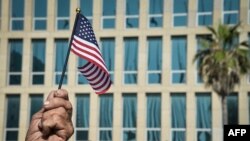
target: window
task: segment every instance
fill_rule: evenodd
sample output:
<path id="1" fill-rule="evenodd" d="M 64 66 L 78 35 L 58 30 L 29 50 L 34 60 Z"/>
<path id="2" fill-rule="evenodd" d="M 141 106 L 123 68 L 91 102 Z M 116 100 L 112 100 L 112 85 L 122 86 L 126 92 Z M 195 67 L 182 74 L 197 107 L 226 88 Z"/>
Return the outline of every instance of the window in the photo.
<path id="1" fill-rule="evenodd" d="M 35 85 L 39 85 L 44 84 L 45 66 L 45 53 L 46 55 L 45 48 L 45 40 L 43 39 L 33 39 L 32 42 L 33 59 L 32 64 L 32 74 L 31 72 L 32 78 L 32 84 Z"/>
<path id="2" fill-rule="evenodd" d="M 188 9 L 188 0 L 173 0 L 173 6 L 174 4 L 173 13 L 173 25 L 174 27 L 187 26 L 187 17 L 188 13 L 187 15 Z"/>
<path id="3" fill-rule="evenodd" d="M 231 93 L 231 94 L 227 96 L 227 103 L 228 119 L 228 125 L 235 125 L 239 124 L 238 115 L 238 94 L 236 93 Z"/>
<path id="4" fill-rule="evenodd" d="M 22 52 L 23 44 L 21 39 L 10 39 L 9 42 L 9 65 L 8 80 L 8 84 L 11 85 L 21 85 L 22 66 Z"/>
<path id="5" fill-rule="evenodd" d="M 162 59 L 162 38 L 160 37 L 150 37 L 146 40 L 148 40 L 148 70 L 147 72 L 148 84 L 159 84 L 161 83 Z"/>
<path id="6" fill-rule="evenodd" d="M 33 11 L 34 9 L 33 25 L 33 29 L 36 30 L 46 30 L 47 24 L 46 25 L 47 17 L 47 0 L 34 0 L 34 7 Z"/>
<path id="7" fill-rule="evenodd" d="M 139 26 L 139 0 L 126 0 L 125 6 L 126 11 L 125 22 L 126 20 L 125 26 L 126 24 L 126 28 L 138 28 Z"/>
<path id="8" fill-rule="evenodd" d="M 31 122 L 31 120 L 33 115 L 34 114 L 40 110 L 43 105 L 43 94 L 30 94 L 30 114 L 29 118 Z"/>
<path id="9" fill-rule="evenodd" d="M 148 93 L 147 96 L 147 141 L 160 141 L 161 139 L 161 97 L 159 93 Z"/>
<path id="10" fill-rule="evenodd" d="M 59 30 L 68 30 L 70 25 L 70 19 L 69 15 L 70 7 L 70 0 L 57 0 L 57 10 L 56 25 L 56 29 Z"/>
<path id="11" fill-rule="evenodd" d="M 164 5 L 163 1 L 165 0 L 149 0 L 149 20 L 148 18 L 149 26 L 150 28 L 157 27 L 162 27 L 163 25 L 163 9 Z"/>
<path id="12" fill-rule="evenodd" d="M 76 94 L 76 122 L 75 127 L 75 140 L 78 141 L 88 141 L 89 139 L 88 135 L 89 129 L 89 121 L 90 105 L 90 101 L 89 94 Z"/>
<path id="13" fill-rule="evenodd" d="M 113 118 L 113 95 L 111 94 L 106 94 L 104 95 L 100 95 L 99 115 L 99 140 L 102 141 L 112 141 L 112 136 Z"/>
<path id="14" fill-rule="evenodd" d="M 128 93 L 124 94 L 123 95 L 123 130 L 123 137 L 122 135 L 123 141 L 129 141 L 136 140 L 136 136 L 137 118 L 137 99 L 136 94 Z"/>
<path id="15" fill-rule="evenodd" d="M 91 24 L 92 22 L 92 20 L 93 16 L 92 18 L 93 14 L 93 0 L 79 0 L 80 2 L 80 8 L 82 12 L 80 13 L 84 13 L 84 15 L 90 22 Z"/>
<path id="16" fill-rule="evenodd" d="M 127 84 L 136 84 L 137 82 L 137 77 L 138 59 L 138 39 L 136 38 L 124 38 L 124 50 L 125 48 L 124 54 L 124 83 Z"/>
<path id="17" fill-rule="evenodd" d="M 196 93 L 196 133 L 197 141 L 211 141 L 212 139 L 212 133 L 211 128 L 212 124 L 211 103 L 211 94 L 209 93 Z"/>
<path id="18" fill-rule="evenodd" d="M 111 77 L 112 82 L 114 83 L 114 68 L 115 52 L 115 39 L 113 38 L 102 38 L 101 41 L 101 51 L 104 61 L 109 72 Z"/>
<path id="19" fill-rule="evenodd" d="M 223 23 L 226 24 L 237 24 L 239 20 L 239 10 L 240 0 L 223 0 Z"/>
<path id="20" fill-rule="evenodd" d="M 197 23 L 197 25 L 200 26 L 205 26 L 212 25 L 213 17 L 212 18 L 213 10 L 213 0 L 198 0 L 198 5 L 197 20 L 198 18 Z"/>
<path id="21" fill-rule="evenodd" d="M 186 68 L 187 62 L 186 64 L 187 56 L 187 44 L 186 37 L 184 36 L 173 36 L 171 40 L 172 40 L 172 51 L 171 56 L 172 54 L 171 61 L 171 71 L 172 83 L 175 84 L 181 84 L 186 83 Z"/>
<path id="22" fill-rule="evenodd" d="M 10 29 L 13 30 L 23 30 L 24 28 L 24 0 L 11 0 L 10 4 L 11 6 L 10 11 L 11 9 L 10 14 L 11 12 L 10 25 Z"/>
<path id="23" fill-rule="evenodd" d="M 205 45 L 204 47 L 204 43 L 206 40 L 204 39 L 209 38 L 212 36 L 210 35 L 197 35 L 196 38 L 196 52 L 197 50 L 196 54 L 197 53 L 202 49 L 204 49 Z M 199 63 L 200 63 L 202 62 L 198 61 L 196 63 L 197 70 L 196 71 L 196 83 L 200 84 L 203 83 L 202 77 L 199 73 L 198 71 Z"/>
<path id="24" fill-rule="evenodd" d="M 55 57 L 56 55 L 55 62 L 56 60 L 55 65 L 55 84 L 59 84 L 61 76 L 61 74 L 63 70 L 64 64 L 66 57 L 68 49 L 68 40 L 66 39 L 56 39 L 55 42 L 56 48 L 55 55 L 56 53 Z M 67 67 L 65 73 L 65 74 L 62 84 L 67 84 Z"/>
<path id="25" fill-rule="evenodd" d="M 6 112 L 7 113 L 5 129 L 5 136 L 4 140 L 7 141 L 13 141 L 18 140 L 18 133 L 19 123 L 20 105 L 20 95 L 18 94 L 10 94 L 12 95 L 7 95 L 7 99 Z"/>
<path id="26" fill-rule="evenodd" d="M 102 17 L 102 28 L 106 29 L 107 28 L 115 28 L 115 23 L 116 7 L 116 0 L 102 0 L 103 4 L 102 2 L 103 6 Z"/>
<path id="27" fill-rule="evenodd" d="M 185 93 L 171 93 L 171 141 L 180 141 L 178 140 L 185 141 L 186 139 L 186 100 Z"/>

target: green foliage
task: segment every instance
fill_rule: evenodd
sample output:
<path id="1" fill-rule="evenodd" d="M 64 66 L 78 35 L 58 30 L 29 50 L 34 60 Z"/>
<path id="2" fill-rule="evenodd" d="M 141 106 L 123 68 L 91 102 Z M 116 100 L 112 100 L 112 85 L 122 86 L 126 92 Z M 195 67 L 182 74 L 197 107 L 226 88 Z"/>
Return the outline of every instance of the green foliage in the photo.
<path id="1" fill-rule="evenodd" d="M 201 39 L 201 43 L 202 47 L 196 54 L 193 61 L 197 61 L 198 63 L 199 74 L 201 75 L 206 86 L 212 87 L 214 91 L 220 95 L 224 96 L 232 92 L 235 86 L 240 84 L 240 79 L 242 75 L 249 73 L 250 67 L 250 61 L 249 46 L 248 41 L 239 42 L 238 39 L 239 34 L 238 30 L 241 24 L 241 23 L 236 24 L 238 25 L 230 26 L 221 24 L 220 23 L 216 29 L 213 27 L 206 27 L 211 32 L 212 36 Z"/>

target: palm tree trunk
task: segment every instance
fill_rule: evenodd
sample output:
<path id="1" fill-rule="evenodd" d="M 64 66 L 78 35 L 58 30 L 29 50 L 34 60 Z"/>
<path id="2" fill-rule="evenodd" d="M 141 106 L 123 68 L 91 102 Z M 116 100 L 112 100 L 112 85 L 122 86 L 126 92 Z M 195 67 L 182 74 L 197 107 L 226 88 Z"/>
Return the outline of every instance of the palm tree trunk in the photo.
<path id="1" fill-rule="evenodd" d="M 228 115 L 227 108 L 227 104 L 226 93 L 224 96 L 224 93 L 221 97 L 222 111 L 222 119 L 223 125 L 227 125 L 228 123 Z"/>

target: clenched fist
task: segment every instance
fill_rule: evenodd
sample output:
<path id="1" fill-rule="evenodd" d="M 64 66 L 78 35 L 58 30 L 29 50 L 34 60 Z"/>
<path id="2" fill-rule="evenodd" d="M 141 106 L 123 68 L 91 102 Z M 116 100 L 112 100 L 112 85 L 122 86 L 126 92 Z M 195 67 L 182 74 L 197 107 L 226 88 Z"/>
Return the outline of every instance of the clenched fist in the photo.
<path id="1" fill-rule="evenodd" d="M 59 89 L 61 90 L 51 91 L 41 110 L 33 115 L 29 128 L 27 132 L 25 141 L 65 141 L 69 139 L 72 135 L 74 132 L 74 130 L 71 118 L 72 116 L 72 106 L 68 99 L 68 92 L 63 89 Z"/>

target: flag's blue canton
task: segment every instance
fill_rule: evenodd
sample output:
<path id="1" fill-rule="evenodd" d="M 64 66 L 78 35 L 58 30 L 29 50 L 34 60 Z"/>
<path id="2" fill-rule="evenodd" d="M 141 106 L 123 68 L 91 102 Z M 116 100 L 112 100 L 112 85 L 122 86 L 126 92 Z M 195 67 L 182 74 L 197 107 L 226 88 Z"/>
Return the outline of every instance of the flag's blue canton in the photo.
<path id="1" fill-rule="evenodd" d="M 94 44 L 98 47 L 97 41 L 96 41 L 94 33 L 92 27 L 90 23 L 87 19 L 87 18 L 81 15 L 79 15 L 79 20 L 78 18 L 77 25 L 75 31 L 75 33 L 74 34 L 82 39 L 83 39 Z"/>

